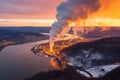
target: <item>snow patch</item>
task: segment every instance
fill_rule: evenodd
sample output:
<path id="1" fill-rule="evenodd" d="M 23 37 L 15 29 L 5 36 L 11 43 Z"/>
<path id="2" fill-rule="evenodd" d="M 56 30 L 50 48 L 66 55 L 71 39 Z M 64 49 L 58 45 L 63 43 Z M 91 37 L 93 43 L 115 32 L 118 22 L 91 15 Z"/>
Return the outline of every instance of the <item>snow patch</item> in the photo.
<path id="1" fill-rule="evenodd" d="M 93 77 L 98 77 L 96 78 L 104 76 L 106 74 L 116 68 L 120 66 L 120 65 L 114 64 L 110 64 L 112 65 L 106 65 L 92 68 L 86 69 L 86 71 L 87 71 L 93 75 Z M 85 76 L 89 78 L 90 76 L 86 73 L 82 71 L 78 70 L 75 70 L 81 74 L 83 74 Z"/>
<path id="2" fill-rule="evenodd" d="M 99 53 L 95 53 L 91 55 L 91 59 L 99 60 L 103 58 L 103 56 Z"/>
<path id="3" fill-rule="evenodd" d="M 86 73 L 87 72 L 81 71 L 77 69 L 76 71 L 81 74 L 89 78 L 91 76 Z"/>
<path id="4" fill-rule="evenodd" d="M 92 77 L 101 77 L 105 75 L 107 73 L 111 71 L 119 66 L 120 66 L 120 65 L 112 64 L 113 65 L 108 65 L 96 67 L 85 70 L 89 72 L 94 76 Z"/>
<path id="5" fill-rule="evenodd" d="M 80 67 L 89 68 L 95 66 L 93 64 L 94 60 L 98 60 L 96 61 L 104 59 L 104 56 L 101 54 L 97 52 L 96 53 L 92 53 L 91 51 L 92 49 L 89 50 L 84 50 L 80 51 L 83 53 L 80 53 L 80 54 L 73 57 L 72 56 L 68 57 L 66 57 L 67 61 L 71 63 L 75 66 Z"/>

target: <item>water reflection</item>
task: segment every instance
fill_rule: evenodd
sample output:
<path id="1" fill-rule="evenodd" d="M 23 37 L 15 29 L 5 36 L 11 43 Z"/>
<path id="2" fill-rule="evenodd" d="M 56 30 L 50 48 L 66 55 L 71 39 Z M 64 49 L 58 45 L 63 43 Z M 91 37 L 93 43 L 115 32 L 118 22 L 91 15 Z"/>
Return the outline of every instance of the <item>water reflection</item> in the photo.
<path id="1" fill-rule="evenodd" d="M 0 53 L 1 54 L 0 57 L 0 80 L 21 80 L 25 79 L 25 78 L 33 75 L 34 74 L 38 73 L 42 71 L 47 71 L 52 70 L 51 66 L 49 64 L 50 59 L 49 57 L 47 58 L 42 56 L 38 56 L 34 55 L 32 51 L 31 52 L 31 48 L 36 44 L 40 44 L 42 42 L 40 41 L 41 42 L 36 42 L 24 44 L 19 45 L 9 46 L 3 49 Z"/>
<path id="2" fill-rule="evenodd" d="M 56 58 L 51 58 L 50 63 L 50 64 L 54 69 L 58 70 L 62 70 L 66 68 L 66 64 Z"/>

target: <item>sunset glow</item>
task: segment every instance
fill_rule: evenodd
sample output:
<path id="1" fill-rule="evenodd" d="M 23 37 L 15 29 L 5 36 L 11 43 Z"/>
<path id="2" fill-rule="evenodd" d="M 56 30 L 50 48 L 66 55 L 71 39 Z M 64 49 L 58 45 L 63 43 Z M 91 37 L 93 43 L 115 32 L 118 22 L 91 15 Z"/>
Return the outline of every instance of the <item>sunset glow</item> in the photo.
<path id="1" fill-rule="evenodd" d="M 54 21 L 54 20 L 40 19 L 0 19 L 0 25 L 3 26 L 51 26 L 51 25 Z"/>
<path id="2" fill-rule="evenodd" d="M 55 19 L 56 10 L 57 4 L 58 6 L 60 2 L 64 0 L 43 0 L 45 1 L 41 0 L 1 0 L 0 3 L 0 26 L 51 26 L 51 25 Z"/>
<path id="3" fill-rule="evenodd" d="M 56 9 L 59 4 L 63 1 L 67 1 L 65 0 L 33 0 L 2 0 L 0 3 L 0 26 L 51 26 L 54 21 L 56 21 L 56 16 L 55 16 L 57 13 Z M 86 26 L 120 26 L 120 8 L 119 10 L 120 5 L 120 1 L 118 0 L 113 0 L 115 1 L 109 0 L 104 0 L 106 1 L 100 0 L 102 6 L 99 11 L 90 16 L 89 17 L 86 21 Z"/>
<path id="4" fill-rule="evenodd" d="M 92 19 L 88 19 L 84 21 L 80 20 L 79 22 L 79 20 L 76 22 L 74 22 L 70 23 L 70 26 L 76 26 L 77 23 L 77 26 L 109 26 L 107 27 L 111 26 L 115 27 L 113 26 L 120 26 L 120 19 L 116 19 L 102 18 L 94 18 Z"/>

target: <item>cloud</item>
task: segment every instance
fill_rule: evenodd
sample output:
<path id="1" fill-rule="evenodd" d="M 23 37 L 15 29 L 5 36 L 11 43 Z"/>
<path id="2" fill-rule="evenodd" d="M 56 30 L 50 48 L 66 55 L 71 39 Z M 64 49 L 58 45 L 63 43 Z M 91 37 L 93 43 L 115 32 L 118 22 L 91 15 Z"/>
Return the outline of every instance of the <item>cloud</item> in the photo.
<path id="1" fill-rule="evenodd" d="M 47 19 L 52 18 L 52 19 L 56 18 L 54 16 L 56 13 L 56 6 L 63 0 L 1 0 L 0 3 L 0 17 L 5 18 L 34 18 Z"/>

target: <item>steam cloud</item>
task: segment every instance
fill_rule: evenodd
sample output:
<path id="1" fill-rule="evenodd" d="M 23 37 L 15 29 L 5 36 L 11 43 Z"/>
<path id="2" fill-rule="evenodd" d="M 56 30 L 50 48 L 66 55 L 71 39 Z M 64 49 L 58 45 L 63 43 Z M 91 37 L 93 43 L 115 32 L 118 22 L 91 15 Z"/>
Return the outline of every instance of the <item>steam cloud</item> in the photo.
<path id="1" fill-rule="evenodd" d="M 52 24 L 51 33 L 50 40 L 54 40 L 56 37 L 60 37 L 69 30 L 69 24 L 72 22 L 76 22 L 78 21 L 87 19 L 89 16 L 100 9 L 101 5 L 99 0 L 67 0 L 66 2 L 62 2 L 57 8 L 57 16 L 56 14 L 57 21 Z"/>

